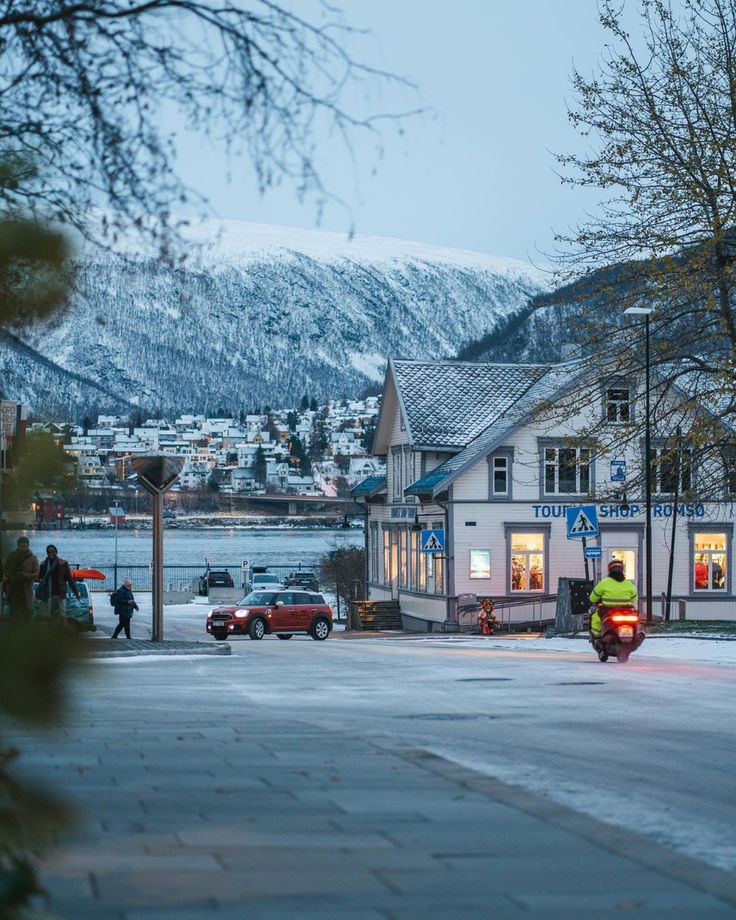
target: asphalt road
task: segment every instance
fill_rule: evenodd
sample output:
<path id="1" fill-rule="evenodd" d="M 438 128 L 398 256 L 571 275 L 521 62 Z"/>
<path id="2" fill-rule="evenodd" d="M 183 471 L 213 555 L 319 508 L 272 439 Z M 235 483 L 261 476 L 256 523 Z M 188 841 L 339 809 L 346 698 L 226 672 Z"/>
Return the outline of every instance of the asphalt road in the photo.
<path id="1" fill-rule="evenodd" d="M 232 656 L 148 657 L 96 660 L 70 677 L 66 723 L 47 737 L 26 730 L 8 738 L 22 749 L 20 768 L 70 803 L 78 822 L 42 864 L 52 914 L 73 920 L 433 920 L 494 917 L 500 920 L 616 920 L 623 910 L 638 920 L 736 917 L 733 695 L 736 668 L 638 656 L 625 666 L 599 664 L 583 642 L 579 653 L 535 650 L 518 641 L 499 647 L 428 638 L 331 638 L 323 643 L 296 636 L 291 640 L 232 640 Z M 166 630 L 169 639 L 203 638 L 204 607 L 167 610 Z M 99 605 L 100 643 L 113 622 L 112 613 Z M 134 619 L 134 636 L 145 636 L 146 610 Z"/>
<path id="2" fill-rule="evenodd" d="M 291 641 L 229 639 L 237 660 L 220 669 L 219 663 L 197 663 L 223 691 L 245 699 L 260 713 L 284 714 L 295 701 L 300 718 L 328 727 L 350 721 L 367 738 L 419 747 L 601 819 L 640 833 L 722 868 L 736 872 L 736 711 L 736 669 L 700 663 L 647 659 L 646 646 L 624 666 L 599 663 L 583 641 L 579 654 L 524 650 L 522 639 L 505 650 L 462 647 L 462 643 L 440 639 L 331 639 L 322 644 L 296 635 Z M 167 638 L 207 640 L 203 627 L 207 606 L 167 611 Z M 134 622 L 139 633 L 147 622 L 146 608 Z"/>

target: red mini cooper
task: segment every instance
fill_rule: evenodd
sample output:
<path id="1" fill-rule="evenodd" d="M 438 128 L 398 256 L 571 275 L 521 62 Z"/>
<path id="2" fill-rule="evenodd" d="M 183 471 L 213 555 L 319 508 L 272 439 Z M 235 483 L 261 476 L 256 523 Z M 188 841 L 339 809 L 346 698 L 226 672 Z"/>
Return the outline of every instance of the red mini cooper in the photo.
<path id="1" fill-rule="evenodd" d="M 219 606 L 209 612 L 205 630 L 218 640 L 226 640 L 229 636 L 248 634 L 252 640 L 261 640 L 265 634 L 273 633 L 280 639 L 289 639 L 294 633 L 308 633 L 314 640 L 325 640 L 330 634 L 333 624 L 332 610 L 321 594 L 304 591 L 287 590 L 271 591 L 258 590 L 250 593 L 235 606 Z"/>

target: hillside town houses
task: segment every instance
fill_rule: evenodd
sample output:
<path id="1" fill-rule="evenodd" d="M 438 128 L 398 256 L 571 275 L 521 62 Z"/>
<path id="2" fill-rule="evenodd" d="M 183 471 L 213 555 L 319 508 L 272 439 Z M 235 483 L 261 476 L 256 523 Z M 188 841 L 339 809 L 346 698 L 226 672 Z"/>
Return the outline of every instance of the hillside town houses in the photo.
<path id="1" fill-rule="evenodd" d="M 73 460 L 79 484 L 92 490 L 125 484 L 133 476 L 129 458 L 147 452 L 165 452 L 186 458 L 175 491 L 198 491 L 214 488 L 225 494 L 256 494 L 267 492 L 333 496 L 384 470 L 382 462 L 370 456 L 370 444 L 380 404 L 379 396 L 357 400 L 335 400 L 323 406 L 293 410 L 275 410 L 260 414 L 242 414 L 237 418 L 185 414 L 174 420 L 150 419 L 134 424 L 126 417 L 99 415 L 94 425 L 64 425 L 53 422 L 33 422 L 28 431 L 44 431 L 53 435 Z"/>

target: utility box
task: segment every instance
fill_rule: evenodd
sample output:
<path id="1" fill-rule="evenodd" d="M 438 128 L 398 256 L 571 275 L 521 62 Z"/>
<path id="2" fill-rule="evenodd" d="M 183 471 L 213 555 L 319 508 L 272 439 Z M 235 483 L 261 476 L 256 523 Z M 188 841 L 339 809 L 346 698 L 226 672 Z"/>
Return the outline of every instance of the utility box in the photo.
<path id="1" fill-rule="evenodd" d="M 582 626 L 582 619 L 587 613 L 591 605 L 589 596 L 593 588 L 593 582 L 585 579 L 560 578 L 558 582 L 558 588 L 555 621 L 555 634 L 571 634 L 579 631 Z"/>
<path id="2" fill-rule="evenodd" d="M 471 593 L 458 594 L 457 601 L 457 627 L 459 631 L 464 632 L 472 631 L 477 629 L 480 604 L 476 594 Z"/>

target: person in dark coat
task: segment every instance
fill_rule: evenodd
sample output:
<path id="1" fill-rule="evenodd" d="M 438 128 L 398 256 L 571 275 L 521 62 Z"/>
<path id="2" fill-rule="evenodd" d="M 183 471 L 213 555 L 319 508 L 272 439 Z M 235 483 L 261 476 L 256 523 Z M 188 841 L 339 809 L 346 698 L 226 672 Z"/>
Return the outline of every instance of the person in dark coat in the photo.
<path id="1" fill-rule="evenodd" d="M 47 554 L 39 569 L 39 584 L 36 595 L 45 607 L 45 614 L 53 619 L 63 619 L 66 615 L 67 584 L 79 602 L 80 596 L 68 562 L 58 556 L 58 551 L 56 545 L 49 545 L 46 550 Z"/>
<path id="2" fill-rule="evenodd" d="M 33 602 L 33 585 L 39 578 L 39 561 L 35 554 L 31 551 L 28 537 L 22 536 L 17 539 L 17 549 L 9 554 L 5 564 L 3 584 L 6 597 L 8 601 L 10 617 L 27 618 L 31 613 Z"/>
<path id="3" fill-rule="evenodd" d="M 131 639 L 130 625 L 131 619 L 134 611 L 138 611 L 138 606 L 135 601 L 132 591 L 132 581 L 127 577 L 120 588 L 113 594 L 114 604 L 114 609 L 119 618 L 119 622 L 112 635 L 112 639 L 117 638 L 123 629 L 127 638 Z"/>

